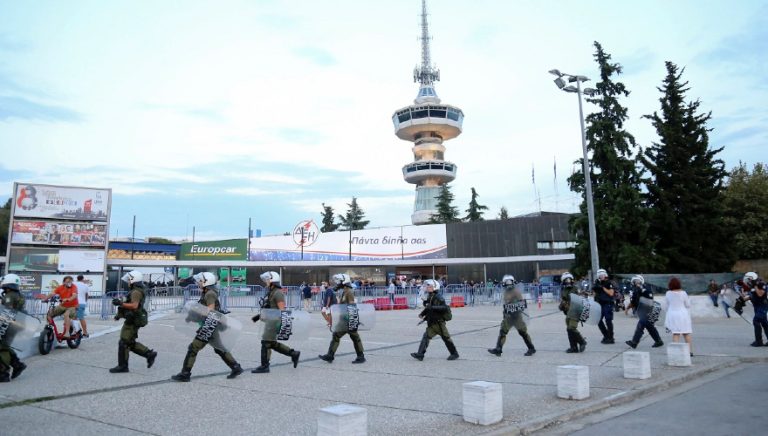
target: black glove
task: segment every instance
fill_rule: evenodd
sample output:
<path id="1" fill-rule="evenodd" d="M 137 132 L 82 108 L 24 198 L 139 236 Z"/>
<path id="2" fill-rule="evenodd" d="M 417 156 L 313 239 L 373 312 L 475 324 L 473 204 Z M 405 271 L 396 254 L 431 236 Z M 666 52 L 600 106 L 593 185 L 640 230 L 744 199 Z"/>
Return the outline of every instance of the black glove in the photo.
<path id="1" fill-rule="evenodd" d="M 259 321 L 260 319 L 260 314 L 258 314 L 256 315 L 251 318 L 254 323 Z"/>
<path id="2" fill-rule="evenodd" d="M 120 317 L 119 315 L 115 315 L 113 319 L 116 321 L 117 321 L 121 318 Z"/>
<path id="3" fill-rule="evenodd" d="M 113 298 L 112 300 L 112 304 L 115 306 L 121 306 L 123 302 L 122 301 L 121 299 L 117 298 Z"/>

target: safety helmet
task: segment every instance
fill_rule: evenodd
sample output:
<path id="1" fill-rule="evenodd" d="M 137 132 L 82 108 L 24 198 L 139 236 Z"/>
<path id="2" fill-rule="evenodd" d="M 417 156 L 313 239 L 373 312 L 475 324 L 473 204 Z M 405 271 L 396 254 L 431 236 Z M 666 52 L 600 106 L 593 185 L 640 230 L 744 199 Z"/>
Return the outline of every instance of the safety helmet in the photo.
<path id="1" fill-rule="evenodd" d="M 135 283 L 142 282 L 143 280 L 143 273 L 137 270 L 133 270 L 123 275 L 124 276 L 120 279 L 130 285 L 131 285 Z"/>
<path id="2" fill-rule="evenodd" d="M 644 277 L 641 275 L 636 275 L 632 277 L 631 282 L 633 285 L 637 285 L 641 286 L 644 285 Z"/>
<path id="3" fill-rule="evenodd" d="M 343 273 L 341 273 L 333 275 L 332 280 L 336 285 L 352 285 L 351 277 L 347 274 Z"/>
<path id="4" fill-rule="evenodd" d="M 515 279 L 513 275 L 507 274 L 508 275 L 504 275 L 502 279 L 502 284 L 506 286 L 513 285 L 515 284 Z"/>
<path id="5" fill-rule="evenodd" d="M 21 280 L 19 276 L 15 274 L 10 273 L 2 277 L 0 281 L 0 288 L 5 289 L 9 289 L 19 291 L 21 283 Z"/>
<path id="6" fill-rule="evenodd" d="M 277 286 L 281 286 L 281 279 L 280 275 L 276 272 L 272 271 L 267 271 L 260 275 L 261 280 L 267 285 L 274 284 Z"/>
<path id="7" fill-rule="evenodd" d="M 209 272 L 201 272 L 193 276 L 194 281 L 198 284 L 199 287 L 204 288 L 215 285 L 217 282 L 217 278 L 213 273 Z"/>
<path id="8" fill-rule="evenodd" d="M 440 290 L 440 286 L 439 282 L 433 279 L 426 279 L 422 284 L 422 288 L 426 293 L 426 289 L 427 285 L 432 287 L 434 291 L 436 291 Z"/>
<path id="9" fill-rule="evenodd" d="M 608 278 L 608 274 L 606 270 L 604 269 L 598 269 L 596 275 L 597 279 L 601 280 L 606 279 Z"/>
<path id="10" fill-rule="evenodd" d="M 572 282 L 573 282 L 574 278 L 572 274 L 569 272 L 564 272 L 561 276 L 561 282 L 564 283 L 569 280 Z"/>
<path id="11" fill-rule="evenodd" d="M 744 275 L 744 279 L 742 279 L 746 282 L 747 281 L 754 283 L 758 278 L 758 275 L 754 272 L 748 272 Z"/>

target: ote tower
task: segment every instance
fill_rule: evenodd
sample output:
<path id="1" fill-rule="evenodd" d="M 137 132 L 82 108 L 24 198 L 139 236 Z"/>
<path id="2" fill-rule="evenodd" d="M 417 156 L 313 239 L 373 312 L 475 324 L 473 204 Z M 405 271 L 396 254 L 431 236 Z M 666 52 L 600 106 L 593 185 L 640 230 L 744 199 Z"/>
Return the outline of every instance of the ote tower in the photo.
<path id="1" fill-rule="evenodd" d="M 405 181 L 416 185 L 416 195 L 413 212 L 411 219 L 413 224 L 427 224 L 432 216 L 437 213 L 437 197 L 442 186 L 454 180 L 456 176 L 456 165 L 444 160 L 445 147 L 442 143 L 461 134 L 464 114 L 458 107 L 442 104 L 434 88 L 434 83 L 440 79 L 439 70 L 432 65 L 430 54 L 430 39 L 427 19 L 426 0 L 422 0 L 421 29 L 421 46 L 422 54 L 421 65 L 416 67 L 413 74 L 414 82 L 421 84 L 414 104 L 395 111 L 392 117 L 397 138 L 413 143 L 414 162 L 404 166 L 402 170 Z"/>

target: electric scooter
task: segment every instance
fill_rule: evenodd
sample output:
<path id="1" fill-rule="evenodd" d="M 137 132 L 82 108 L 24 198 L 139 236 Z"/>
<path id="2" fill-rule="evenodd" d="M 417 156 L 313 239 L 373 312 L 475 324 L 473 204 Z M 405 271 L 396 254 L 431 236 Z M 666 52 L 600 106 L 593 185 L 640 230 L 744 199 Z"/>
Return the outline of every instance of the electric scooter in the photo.
<path id="1" fill-rule="evenodd" d="M 50 315 L 51 311 L 61 302 L 59 296 L 53 296 L 48 301 L 47 322 L 42 332 L 40 333 L 38 346 L 40 354 L 45 355 L 49 353 L 53 347 L 55 341 L 59 343 L 66 341 L 69 348 L 74 349 L 78 348 L 82 339 L 82 329 L 79 320 L 75 319 L 71 320 L 69 332 L 69 338 L 65 339 L 64 331 L 60 332 L 55 322 Z"/>

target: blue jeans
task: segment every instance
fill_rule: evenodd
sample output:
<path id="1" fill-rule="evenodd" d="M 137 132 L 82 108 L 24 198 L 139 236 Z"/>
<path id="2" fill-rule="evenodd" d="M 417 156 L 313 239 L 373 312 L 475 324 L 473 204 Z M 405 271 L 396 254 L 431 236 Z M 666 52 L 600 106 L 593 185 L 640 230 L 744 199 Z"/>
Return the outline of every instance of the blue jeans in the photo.
<path id="1" fill-rule="evenodd" d="M 719 296 L 710 294 L 710 297 L 713 303 L 714 307 L 718 307 L 718 297 Z"/>
<path id="2" fill-rule="evenodd" d="M 728 318 L 730 318 L 729 310 L 730 306 L 724 301 L 722 303 L 725 313 Z"/>

